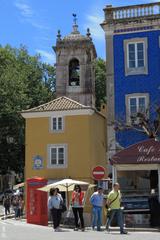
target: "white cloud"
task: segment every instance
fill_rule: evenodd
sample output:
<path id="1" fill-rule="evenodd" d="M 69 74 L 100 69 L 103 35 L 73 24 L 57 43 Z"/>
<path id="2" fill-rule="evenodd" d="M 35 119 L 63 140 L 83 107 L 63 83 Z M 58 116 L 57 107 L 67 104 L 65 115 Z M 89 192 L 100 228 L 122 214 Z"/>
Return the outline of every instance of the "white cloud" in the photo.
<path id="1" fill-rule="evenodd" d="M 20 10 L 21 15 L 25 17 L 25 18 L 29 18 L 33 16 L 33 11 L 30 6 L 26 4 L 19 1 L 17 1 L 13 4 L 18 8 L 16 9 Z"/>
<path id="2" fill-rule="evenodd" d="M 31 19 L 27 21 L 32 25 L 32 26 L 36 28 L 41 29 L 47 30 L 51 28 L 48 27 L 43 25 L 36 22 L 35 20 Z"/>
<path id="3" fill-rule="evenodd" d="M 90 28 L 91 35 L 96 39 L 99 40 L 104 40 L 104 32 L 101 27 L 100 24 L 101 23 L 103 22 L 104 18 L 103 16 L 95 14 L 91 14 L 93 15 L 88 15 L 86 16 L 87 20 L 85 25 L 84 28 L 87 29 L 85 28 Z"/>
<path id="4" fill-rule="evenodd" d="M 40 54 L 41 56 L 43 61 L 47 63 L 54 64 L 56 60 L 55 57 L 54 53 L 49 52 L 44 50 L 38 49 L 36 49 L 36 53 Z"/>
<path id="5" fill-rule="evenodd" d="M 47 30 L 49 29 L 48 27 L 43 25 L 36 21 L 36 14 L 30 6 L 23 1 L 25 0 L 16 0 L 14 3 L 15 7 L 19 10 L 20 13 L 22 18 L 21 21 L 24 21 L 29 23 L 34 27 L 39 29 L 43 29 Z"/>

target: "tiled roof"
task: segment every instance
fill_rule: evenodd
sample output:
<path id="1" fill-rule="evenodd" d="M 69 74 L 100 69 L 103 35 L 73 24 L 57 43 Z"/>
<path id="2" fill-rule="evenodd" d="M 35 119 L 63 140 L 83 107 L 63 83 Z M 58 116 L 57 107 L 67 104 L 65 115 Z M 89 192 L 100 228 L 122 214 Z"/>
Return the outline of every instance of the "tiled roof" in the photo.
<path id="1" fill-rule="evenodd" d="M 37 107 L 26 110 L 23 110 L 22 113 L 33 112 L 38 112 L 51 111 L 55 111 L 72 110 L 87 109 L 91 109 L 91 107 L 83 105 L 71 99 L 64 96 L 57 98 L 47 103 L 41 105 Z"/>

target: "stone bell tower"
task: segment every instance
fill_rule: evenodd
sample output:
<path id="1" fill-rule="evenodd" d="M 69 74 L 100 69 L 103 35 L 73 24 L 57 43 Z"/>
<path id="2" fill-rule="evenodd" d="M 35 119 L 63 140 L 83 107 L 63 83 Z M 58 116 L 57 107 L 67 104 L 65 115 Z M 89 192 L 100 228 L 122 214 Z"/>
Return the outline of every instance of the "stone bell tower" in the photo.
<path id="1" fill-rule="evenodd" d="M 56 54 L 56 91 L 57 97 L 64 96 L 68 97 L 84 105 L 90 106 L 94 107 L 95 103 L 95 80 L 94 61 L 97 57 L 95 47 L 92 40 L 89 28 L 87 32 L 86 36 L 81 35 L 78 29 L 76 14 L 73 14 L 74 20 L 73 25 L 73 29 L 71 33 L 63 38 L 61 36 L 60 31 L 58 31 L 56 46 L 53 48 Z"/>

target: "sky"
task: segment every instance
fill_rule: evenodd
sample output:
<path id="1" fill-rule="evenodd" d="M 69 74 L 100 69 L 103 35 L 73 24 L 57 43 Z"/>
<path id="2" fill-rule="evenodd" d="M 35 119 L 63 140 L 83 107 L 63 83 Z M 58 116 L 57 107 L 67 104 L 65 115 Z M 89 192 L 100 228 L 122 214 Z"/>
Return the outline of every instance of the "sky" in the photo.
<path id="1" fill-rule="evenodd" d="M 158 2 L 158 0 L 152 1 L 154 0 L 0 0 L 0 45 L 4 46 L 7 44 L 18 48 L 22 45 L 26 46 L 30 55 L 41 54 L 41 61 L 51 64 L 55 64 L 55 54 L 52 48 L 56 43 L 57 30 L 61 30 L 62 37 L 63 37 L 71 33 L 72 29 L 73 18 L 72 14 L 76 13 L 77 15 L 79 30 L 82 35 L 86 35 L 86 30 L 89 26 L 92 36 L 92 38 L 96 48 L 98 57 L 105 59 L 105 40 L 104 33 L 100 26 L 104 19 L 104 14 L 103 10 L 106 5 L 120 6 L 154 2 Z"/>

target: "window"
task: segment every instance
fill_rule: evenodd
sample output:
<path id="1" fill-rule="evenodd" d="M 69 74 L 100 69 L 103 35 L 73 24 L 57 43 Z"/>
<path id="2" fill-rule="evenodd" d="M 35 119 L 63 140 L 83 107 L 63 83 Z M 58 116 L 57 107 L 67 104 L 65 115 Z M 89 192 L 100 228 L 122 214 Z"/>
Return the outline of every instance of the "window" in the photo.
<path id="1" fill-rule="evenodd" d="M 80 68 L 79 61 L 76 59 L 72 59 L 69 64 L 69 86 L 80 86 Z"/>
<path id="2" fill-rule="evenodd" d="M 132 43 L 128 44 L 128 68 L 135 68 L 144 67 L 144 43 L 142 42 L 138 42 L 140 43 Z"/>
<path id="3" fill-rule="evenodd" d="M 51 130 L 54 131 L 63 131 L 63 130 L 64 126 L 63 128 L 64 123 L 63 122 L 63 118 L 61 117 L 53 117 L 51 123 Z"/>
<path id="4" fill-rule="evenodd" d="M 147 38 L 137 38 L 133 39 L 130 39 L 124 40 L 124 44 L 125 70 L 125 75 L 133 75 L 144 74 L 148 74 L 148 70 L 147 51 Z"/>
<path id="5" fill-rule="evenodd" d="M 64 145 L 60 145 L 56 144 L 58 145 L 49 145 L 48 148 L 48 166 L 49 168 L 56 167 L 61 168 L 66 167 L 67 162 L 66 159 L 66 147 L 65 143 Z"/>
<path id="6" fill-rule="evenodd" d="M 131 118 L 134 117 L 135 117 L 138 112 L 142 113 L 146 113 L 146 111 L 149 105 L 149 95 L 147 94 L 128 94 L 130 95 L 126 95 L 126 118 L 128 123 L 131 123 Z"/>

